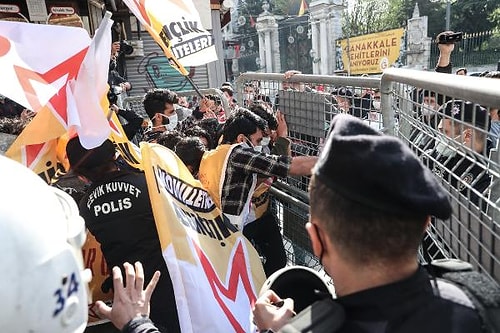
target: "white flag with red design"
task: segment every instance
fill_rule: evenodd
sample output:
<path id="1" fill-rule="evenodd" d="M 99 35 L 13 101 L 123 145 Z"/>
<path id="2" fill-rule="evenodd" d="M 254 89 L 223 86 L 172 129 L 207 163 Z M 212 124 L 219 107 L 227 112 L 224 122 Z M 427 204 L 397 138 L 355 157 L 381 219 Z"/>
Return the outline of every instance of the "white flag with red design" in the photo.
<path id="1" fill-rule="evenodd" d="M 258 254 L 249 242 L 228 220 L 216 206 L 199 181 L 195 180 L 187 168 L 173 152 L 158 144 L 141 143 L 141 150 L 148 189 L 164 258 L 173 283 L 181 331 L 186 333 L 209 332 L 235 332 L 242 333 L 255 332 L 256 328 L 252 321 L 251 309 L 265 280 L 265 275 Z"/>
<path id="2" fill-rule="evenodd" d="M 75 130 L 82 139 L 82 144 L 89 149 L 99 145 L 111 134 L 105 111 L 108 107 L 106 96 L 109 59 L 111 44 L 111 16 L 106 14 L 95 37 L 91 40 L 87 31 L 81 28 L 2 21 L 0 25 L 0 69 L 2 76 L 0 83 L 0 93 L 29 109 L 38 113 L 8 150 L 6 155 L 20 162 L 40 174 L 46 173 L 46 178 L 50 178 L 56 168 L 57 160 L 55 150 L 57 139 L 69 130 Z"/>

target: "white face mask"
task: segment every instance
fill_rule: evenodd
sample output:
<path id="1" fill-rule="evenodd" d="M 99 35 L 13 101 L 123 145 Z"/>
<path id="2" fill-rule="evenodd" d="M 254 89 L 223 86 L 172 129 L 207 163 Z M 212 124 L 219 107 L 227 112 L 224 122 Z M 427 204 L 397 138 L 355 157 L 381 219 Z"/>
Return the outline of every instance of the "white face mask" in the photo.
<path id="1" fill-rule="evenodd" d="M 268 146 L 270 142 L 270 137 L 263 137 L 261 141 L 261 146 Z"/>
<path id="2" fill-rule="evenodd" d="M 262 145 L 254 146 L 251 140 L 247 137 L 246 136 L 247 141 L 245 143 L 249 148 L 253 148 L 254 150 L 255 151 L 261 153 L 259 152 L 263 152 L 262 151 L 263 146 Z"/>
<path id="3" fill-rule="evenodd" d="M 451 144 L 450 139 L 447 138 L 443 140 L 445 141 L 440 141 L 435 147 L 435 151 L 441 156 L 446 157 L 450 157 L 455 156 L 456 152 L 456 150 L 452 148 L 450 142 Z M 457 141 L 459 140 L 461 136 L 457 136 L 454 140 Z"/>
<path id="4" fill-rule="evenodd" d="M 166 129 L 169 131 L 170 131 L 174 130 L 177 125 L 178 121 L 178 116 L 175 112 L 173 115 L 166 117 L 169 121 L 169 123 L 165 125 Z"/>
<path id="5" fill-rule="evenodd" d="M 430 116 L 436 113 L 433 106 L 425 103 L 422 103 L 421 105 L 422 115 L 426 116 Z"/>
<path id="6" fill-rule="evenodd" d="M 376 110 L 380 110 L 381 108 L 381 102 L 379 101 L 373 101 L 373 103 L 372 104 L 374 109 Z"/>

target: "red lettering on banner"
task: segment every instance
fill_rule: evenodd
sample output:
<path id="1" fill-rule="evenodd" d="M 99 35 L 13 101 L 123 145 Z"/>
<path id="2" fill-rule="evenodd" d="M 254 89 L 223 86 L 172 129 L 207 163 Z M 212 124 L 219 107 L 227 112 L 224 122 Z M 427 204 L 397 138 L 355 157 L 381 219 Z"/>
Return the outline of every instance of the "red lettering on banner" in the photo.
<path id="1" fill-rule="evenodd" d="M 90 248 L 82 249 L 82 254 L 84 261 L 85 268 L 89 268 L 92 272 L 94 276 L 97 274 L 97 270 L 100 270 L 99 273 L 101 276 L 106 277 L 108 274 L 108 267 L 103 255 L 102 256 L 102 252 L 98 251 L 94 246 Z M 97 260 L 98 262 L 97 267 L 93 267 Z M 98 259 L 97 253 L 99 253 L 99 257 Z"/>
<path id="2" fill-rule="evenodd" d="M 227 287 L 221 282 L 210 261 L 206 256 L 202 249 L 195 243 L 193 243 L 213 293 L 215 298 L 236 332 L 244 333 L 245 331 L 224 302 L 221 297 L 221 294 L 234 301 L 238 291 L 238 281 L 240 277 L 247 295 L 250 305 L 254 304 L 256 300 L 256 296 L 253 291 L 247 269 L 246 264 L 246 260 L 241 239 L 238 241 L 233 257 L 231 261 L 229 282 Z"/>

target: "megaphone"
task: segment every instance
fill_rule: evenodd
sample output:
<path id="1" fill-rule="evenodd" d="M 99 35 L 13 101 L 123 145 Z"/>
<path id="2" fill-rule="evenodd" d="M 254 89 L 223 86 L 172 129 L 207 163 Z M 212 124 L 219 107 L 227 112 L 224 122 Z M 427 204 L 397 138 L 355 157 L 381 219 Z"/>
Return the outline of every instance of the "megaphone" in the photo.
<path id="1" fill-rule="evenodd" d="M 330 281 L 323 277 L 316 271 L 310 268 L 302 266 L 289 266 L 279 269 L 266 279 L 260 291 L 261 296 L 266 290 L 273 290 L 281 299 L 290 298 L 294 300 L 294 310 L 297 314 L 310 305 L 326 298 L 333 298 L 335 294 L 334 286 Z"/>

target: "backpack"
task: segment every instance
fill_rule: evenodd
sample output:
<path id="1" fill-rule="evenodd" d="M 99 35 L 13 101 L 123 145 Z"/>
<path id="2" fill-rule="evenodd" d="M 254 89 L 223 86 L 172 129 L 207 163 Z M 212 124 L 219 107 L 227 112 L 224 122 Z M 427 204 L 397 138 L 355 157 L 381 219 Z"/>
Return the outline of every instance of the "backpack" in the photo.
<path id="1" fill-rule="evenodd" d="M 469 299 L 478 313 L 483 325 L 483 332 L 488 333 L 500 333 L 500 288 L 493 280 L 482 273 L 473 270 L 473 266 L 468 263 L 457 259 L 440 259 L 431 261 L 426 267 L 430 274 L 446 283 L 450 283 L 462 290 Z M 439 288 L 439 284 L 432 283 L 434 289 L 436 294 L 440 294 Z"/>

